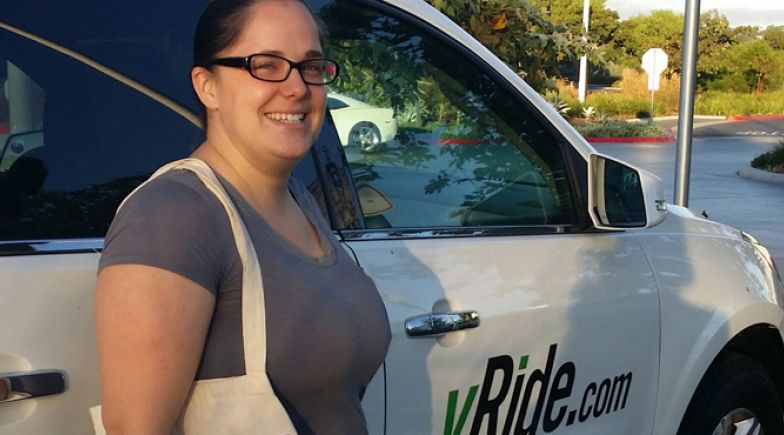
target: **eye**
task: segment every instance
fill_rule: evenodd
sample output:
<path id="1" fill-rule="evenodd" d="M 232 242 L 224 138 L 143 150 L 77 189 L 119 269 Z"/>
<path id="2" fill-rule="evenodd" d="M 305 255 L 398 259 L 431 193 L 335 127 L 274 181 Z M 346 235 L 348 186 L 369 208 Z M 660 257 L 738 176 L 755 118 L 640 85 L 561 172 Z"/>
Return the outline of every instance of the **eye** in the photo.
<path id="1" fill-rule="evenodd" d="M 253 74 L 258 77 L 264 78 L 277 79 L 281 74 L 285 74 L 287 63 L 284 61 L 275 57 L 262 55 L 253 57 L 251 63 Z"/>
<path id="2" fill-rule="evenodd" d="M 309 62 L 307 63 L 302 65 L 302 70 L 311 73 L 321 73 L 324 71 L 324 67 L 322 63 L 320 62 Z"/>
<path id="3" fill-rule="evenodd" d="M 253 69 L 257 71 L 274 71 L 279 68 L 279 65 L 274 62 L 260 62 L 262 63 L 257 63 L 253 65 Z"/>

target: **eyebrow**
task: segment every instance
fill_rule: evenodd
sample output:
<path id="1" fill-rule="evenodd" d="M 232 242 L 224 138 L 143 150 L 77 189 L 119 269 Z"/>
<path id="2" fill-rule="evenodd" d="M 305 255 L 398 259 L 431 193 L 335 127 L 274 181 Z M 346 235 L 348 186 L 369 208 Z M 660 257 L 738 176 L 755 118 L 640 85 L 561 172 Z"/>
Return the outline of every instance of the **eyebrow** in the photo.
<path id="1" fill-rule="evenodd" d="M 317 50 L 310 50 L 305 53 L 305 58 L 323 57 L 325 55 L 321 51 Z M 260 54 L 271 54 L 283 57 L 286 57 L 282 51 L 276 50 L 266 50 L 257 53 Z"/>

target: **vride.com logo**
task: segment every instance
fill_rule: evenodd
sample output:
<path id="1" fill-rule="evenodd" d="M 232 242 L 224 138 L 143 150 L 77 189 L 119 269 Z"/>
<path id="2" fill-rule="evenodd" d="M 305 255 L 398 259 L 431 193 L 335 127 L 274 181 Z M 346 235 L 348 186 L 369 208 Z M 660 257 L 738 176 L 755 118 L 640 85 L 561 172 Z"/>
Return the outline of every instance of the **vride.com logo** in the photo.
<path id="1" fill-rule="evenodd" d="M 444 429 L 444 435 L 461 435 L 472 410 L 474 410 L 469 435 L 478 435 L 485 422 L 486 433 L 494 435 L 535 435 L 540 428 L 546 433 L 553 432 L 563 425 L 569 426 L 618 411 L 625 408 L 632 382 L 632 372 L 588 384 L 582 392 L 580 403 L 571 409 L 566 403 L 573 393 L 577 365 L 570 361 L 565 362 L 554 371 L 554 363 L 558 344 L 551 344 L 544 369 L 527 372 L 529 355 L 525 355 L 519 358 L 515 375 L 515 360 L 507 354 L 489 358 L 476 407 L 474 403 L 480 385 L 471 386 L 464 395 L 457 389 L 449 392 Z M 501 376 L 500 388 L 496 393 L 491 392 L 496 376 Z M 506 415 L 501 415 L 501 407 L 509 402 Z M 462 397 L 462 406 L 457 406 Z"/>

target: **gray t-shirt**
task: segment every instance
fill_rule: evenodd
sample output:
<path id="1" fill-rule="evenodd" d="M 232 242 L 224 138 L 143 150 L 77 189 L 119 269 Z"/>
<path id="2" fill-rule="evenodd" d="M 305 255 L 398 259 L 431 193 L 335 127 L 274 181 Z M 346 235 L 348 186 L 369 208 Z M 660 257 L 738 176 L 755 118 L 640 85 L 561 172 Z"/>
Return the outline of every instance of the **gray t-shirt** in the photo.
<path id="1" fill-rule="evenodd" d="M 367 431 L 360 401 L 367 385 L 383 361 L 390 339 L 389 325 L 383 304 L 375 286 L 334 238 L 314 199 L 300 182 L 293 179 L 288 188 L 316 228 L 327 253 L 321 260 L 310 257 L 278 235 L 229 183 L 221 179 L 248 229 L 261 266 L 265 294 L 268 356 L 267 371 L 274 388 L 300 434 L 361 434 Z M 178 169 L 162 175 L 134 194 L 118 213 L 109 229 L 99 269 L 118 264 L 144 264 L 172 271 L 197 283 L 216 295 L 216 303 L 196 380 L 244 375 L 241 306 L 242 267 L 225 210 L 193 173 Z"/>

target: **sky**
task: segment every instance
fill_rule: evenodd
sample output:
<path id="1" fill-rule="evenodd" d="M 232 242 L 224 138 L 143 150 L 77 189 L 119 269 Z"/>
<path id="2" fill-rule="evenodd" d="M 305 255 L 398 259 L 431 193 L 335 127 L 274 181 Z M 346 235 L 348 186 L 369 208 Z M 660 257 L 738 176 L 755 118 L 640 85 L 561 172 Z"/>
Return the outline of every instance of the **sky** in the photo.
<path id="1" fill-rule="evenodd" d="M 784 0 L 700 0 L 700 8 L 702 12 L 715 9 L 728 18 L 731 27 L 743 25 L 757 25 L 763 28 L 769 25 L 777 25 L 784 26 Z M 668 9 L 685 14 L 686 6 L 685 0 L 606 0 L 605 3 L 608 8 L 618 11 L 621 19 L 640 14 L 644 14 L 656 9 Z"/>

